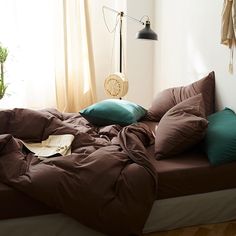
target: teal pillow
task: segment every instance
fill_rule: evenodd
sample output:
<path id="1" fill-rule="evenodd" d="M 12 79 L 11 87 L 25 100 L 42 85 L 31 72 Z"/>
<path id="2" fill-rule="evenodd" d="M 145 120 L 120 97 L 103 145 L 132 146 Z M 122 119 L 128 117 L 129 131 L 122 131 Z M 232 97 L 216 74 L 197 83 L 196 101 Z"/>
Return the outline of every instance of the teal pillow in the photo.
<path id="1" fill-rule="evenodd" d="M 94 104 L 80 111 L 80 114 L 91 123 L 94 125 L 100 126 L 104 126 L 114 124 L 118 124 L 123 126 L 131 124 L 136 122 L 142 118 L 146 113 L 146 109 L 134 103 L 124 100 L 112 99 L 108 99 Z"/>
<path id="2" fill-rule="evenodd" d="M 218 165 L 236 160 L 236 116 L 235 112 L 228 108 L 226 108 L 223 110 L 215 113 L 211 115 L 207 118 L 209 122 L 205 139 L 205 152 L 207 153 L 209 161 L 213 165 Z"/>

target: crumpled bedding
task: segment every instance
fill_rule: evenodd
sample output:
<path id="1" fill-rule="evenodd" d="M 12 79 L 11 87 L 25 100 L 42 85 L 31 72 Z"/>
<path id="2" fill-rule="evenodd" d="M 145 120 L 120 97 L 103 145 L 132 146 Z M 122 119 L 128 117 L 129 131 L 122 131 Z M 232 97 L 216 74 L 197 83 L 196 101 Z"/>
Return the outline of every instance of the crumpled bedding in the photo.
<path id="1" fill-rule="evenodd" d="M 141 235 L 142 230 L 156 196 L 157 186 L 157 175 L 152 163 L 154 158 L 148 153 L 146 148 L 155 142 L 152 133 L 144 123 L 139 123 L 124 127 L 117 125 L 102 127 L 94 127 L 77 113 L 62 113 L 54 109 L 36 111 L 27 109 L 0 110 L 0 181 L 60 211 L 73 217 L 84 224 L 108 235 Z M 54 157 L 41 161 L 32 153 L 25 149 L 20 140 L 27 142 L 40 142 L 47 139 L 49 135 L 57 135 L 60 134 L 74 134 L 74 139 L 71 146 L 71 155 Z"/>

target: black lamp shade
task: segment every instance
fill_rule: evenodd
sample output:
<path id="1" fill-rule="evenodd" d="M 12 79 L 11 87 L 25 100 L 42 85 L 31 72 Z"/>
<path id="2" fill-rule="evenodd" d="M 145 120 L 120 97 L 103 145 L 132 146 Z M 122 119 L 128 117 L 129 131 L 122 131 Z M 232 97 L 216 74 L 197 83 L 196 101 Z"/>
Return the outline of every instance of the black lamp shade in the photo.
<path id="1" fill-rule="evenodd" d="M 157 35 L 150 27 L 150 21 L 146 21 L 145 28 L 143 29 L 138 32 L 137 31 L 136 38 L 139 39 L 155 40 L 157 40 Z"/>

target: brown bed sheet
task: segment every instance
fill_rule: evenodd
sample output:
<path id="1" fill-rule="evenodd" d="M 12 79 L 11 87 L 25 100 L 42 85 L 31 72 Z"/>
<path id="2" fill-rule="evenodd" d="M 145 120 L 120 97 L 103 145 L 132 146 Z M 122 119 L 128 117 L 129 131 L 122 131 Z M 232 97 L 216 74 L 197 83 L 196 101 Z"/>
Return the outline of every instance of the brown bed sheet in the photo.
<path id="1" fill-rule="evenodd" d="M 161 160 L 157 160 L 155 163 L 155 168 L 157 172 L 158 178 L 158 189 L 156 199 L 162 199 L 169 198 L 187 195 L 203 193 L 233 188 L 236 188 L 236 162 L 234 162 L 218 166 L 211 166 L 206 156 L 197 146 L 195 149 L 181 154 L 181 155 L 167 159 Z M 154 133 L 158 123 L 154 122 L 143 122 L 151 128 Z M 150 154 L 154 156 L 154 144 L 149 150 Z"/>
<path id="2" fill-rule="evenodd" d="M 23 217 L 33 216 L 36 215 L 47 214 L 56 212 L 56 210 L 54 210 L 48 207 L 44 204 L 29 197 L 25 194 L 18 191 L 4 184 L 0 183 L 0 220 L 5 219 Z"/>
<path id="3" fill-rule="evenodd" d="M 157 199 L 161 199 L 181 196 L 193 194 L 204 193 L 221 190 L 228 189 L 236 187 L 236 162 L 218 166 L 212 166 L 210 165 L 206 155 L 197 151 L 192 151 L 170 159 L 156 161 L 155 165 L 158 175 L 158 188 Z"/>

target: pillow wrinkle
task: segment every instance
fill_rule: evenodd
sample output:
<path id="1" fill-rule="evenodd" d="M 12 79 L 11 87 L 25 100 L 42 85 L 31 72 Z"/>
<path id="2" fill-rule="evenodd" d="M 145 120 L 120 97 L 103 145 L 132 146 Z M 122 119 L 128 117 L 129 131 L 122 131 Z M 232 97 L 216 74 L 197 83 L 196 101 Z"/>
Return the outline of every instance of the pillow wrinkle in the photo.
<path id="1" fill-rule="evenodd" d="M 201 93 L 203 98 L 203 102 L 205 107 L 205 114 L 208 115 L 212 114 L 214 112 L 215 100 L 215 76 L 213 71 L 202 79 L 195 82 L 189 85 L 185 86 L 171 88 L 164 90 L 157 94 L 150 107 L 147 114 L 146 119 L 148 120 L 155 121 L 159 122 L 166 112 L 179 103 Z"/>
<path id="2" fill-rule="evenodd" d="M 162 153 L 162 158 L 160 158 L 160 156 L 157 158 L 159 159 L 165 158 L 169 153 L 171 157 L 172 156 L 174 155 L 171 153 L 179 153 L 179 146 L 184 146 L 184 143 L 185 145 L 187 140 L 188 142 L 189 136 L 187 135 L 183 132 L 182 134 L 182 138 L 181 139 L 177 139 L 179 140 L 174 142 L 176 142 L 175 144 L 177 145 L 171 145 L 171 147 L 170 147 L 168 152 L 163 152 L 157 153 L 160 154 Z M 191 138 L 195 140 L 195 138 L 199 138 L 198 137 L 197 135 L 193 136 L 195 135 L 191 136 Z"/>
<path id="3" fill-rule="evenodd" d="M 200 113 L 201 114 L 202 114 L 205 119 L 205 112 L 206 111 L 202 110 L 201 106 L 197 105 L 195 106 L 191 106 L 183 108 L 178 109 L 180 110 L 170 111 L 169 115 L 170 114 L 173 116 L 169 117 L 174 119 L 175 117 L 176 116 L 180 118 L 181 116 L 184 117 L 184 115 L 189 114 L 190 116 L 194 116 L 198 117 Z"/>

